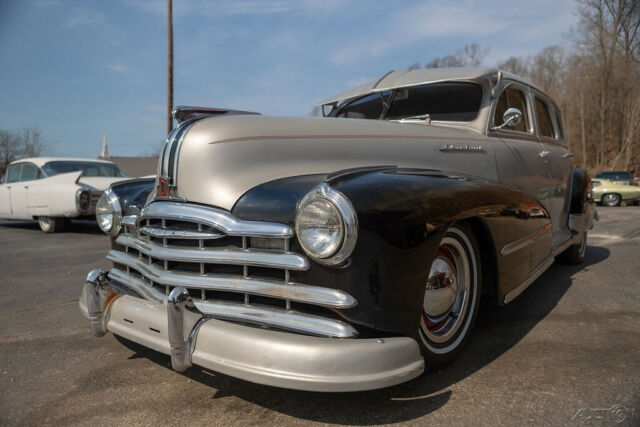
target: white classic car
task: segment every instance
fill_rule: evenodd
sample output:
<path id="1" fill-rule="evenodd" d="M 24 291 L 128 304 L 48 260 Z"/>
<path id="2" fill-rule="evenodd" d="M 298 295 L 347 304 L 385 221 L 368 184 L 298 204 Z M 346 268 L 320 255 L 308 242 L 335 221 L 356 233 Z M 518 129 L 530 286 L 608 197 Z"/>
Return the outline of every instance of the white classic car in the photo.
<path id="1" fill-rule="evenodd" d="M 127 179 L 127 175 L 112 162 L 102 160 L 67 158 L 49 158 L 40 157 L 17 160 L 11 163 L 7 169 L 4 181 L 0 185 L 0 218 L 22 220 L 37 219 L 40 227 L 44 232 L 57 232 L 62 230 L 69 218 L 90 217 L 95 214 L 95 205 L 102 192 L 113 183 Z"/>

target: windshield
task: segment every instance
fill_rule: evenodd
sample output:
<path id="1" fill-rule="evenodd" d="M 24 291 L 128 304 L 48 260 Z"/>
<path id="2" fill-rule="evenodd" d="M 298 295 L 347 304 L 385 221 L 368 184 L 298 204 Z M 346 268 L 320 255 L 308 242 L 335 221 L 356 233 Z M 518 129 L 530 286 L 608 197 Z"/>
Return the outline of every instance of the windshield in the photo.
<path id="1" fill-rule="evenodd" d="M 460 82 L 444 82 L 404 88 L 370 94 L 352 101 L 334 113 L 336 117 L 397 120 L 415 117 L 429 116 L 432 121 L 450 121 L 465 122 L 472 121 L 477 117 L 480 107 L 483 93 L 480 85 L 474 83 Z"/>
<path id="2" fill-rule="evenodd" d="M 97 162 L 71 161 L 55 161 L 46 163 L 42 168 L 47 175 L 50 176 L 76 171 L 82 171 L 82 175 L 86 177 L 128 177 L 123 171 L 113 164 Z"/>

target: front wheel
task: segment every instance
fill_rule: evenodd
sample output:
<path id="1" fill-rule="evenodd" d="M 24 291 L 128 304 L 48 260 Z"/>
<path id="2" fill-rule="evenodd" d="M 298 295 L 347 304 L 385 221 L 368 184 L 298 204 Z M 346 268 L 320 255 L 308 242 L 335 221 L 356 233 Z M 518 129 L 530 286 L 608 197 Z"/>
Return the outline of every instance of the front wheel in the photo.
<path id="1" fill-rule="evenodd" d="M 436 255 L 430 267 L 423 302 L 423 311 L 419 326 L 420 343 L 423 355 L 428 369 L 434 369 L 452 360 L 462 349 L 468 341 L 475 322 L 479 304 L 481 288 L 481 265 L 475 236 L 469 227 L 460 223 L 449 228 L 439 245 Z"/>
<path id="2" fill-rule="evenodd" d="M 563 252 L 557 258 L 559 262 L 566 264 L 572 264 L 577 265 L 583 263 L 586 252 L 587 240 L 587 231 L 585 231 L 580 242 L 576 244 L 572 245 Z"/>
<path id="3" fill-rule="evenodd" d="M 603 205 L 611 207 L 617 206 L 621 203 L 621 199 L 620 195 L 613 193 L 607 193 L 602 196 L 602 201 Z"/>
<path id="4" fill-rule="evenodd" d="M 46 233 L 54 233 L 59 232 L 63 230 L 66 222 L 65 218 L 42 216 L 38 217 L 38 223 L 42 231 Z"/>

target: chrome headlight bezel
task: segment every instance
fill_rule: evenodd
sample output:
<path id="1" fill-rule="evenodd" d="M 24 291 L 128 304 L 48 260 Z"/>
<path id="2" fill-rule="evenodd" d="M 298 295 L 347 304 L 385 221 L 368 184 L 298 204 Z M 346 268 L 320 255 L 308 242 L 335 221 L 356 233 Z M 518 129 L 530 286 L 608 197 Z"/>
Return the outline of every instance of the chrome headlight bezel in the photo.
<path id="1" fill-rule="evenodd" d="M 299 202 L 297 206 L 295 224 L 296 234 L 299 242 L 306 254 L 318 263 L 331 266 L 339 265 L 346 261 L 353 251 L 357 240 L 358 226 L 358 222 L 355 210 L 351 203 L 345 195 L 323 182 L 303 197 Z M 319 254 L 312 251 L 304 241 L 301 235 L 301 228 L 299 220 L 301 211 L 308 205 L 319 199 L 327 202 L 337 211 L 341 225 L 341 240 L 331 252 L 327 254 Z"/>
<path id="2" fill-rule="evenodd" d="M 96 219 L 101 230 L 111 236 L 116 236 L 120 232 L 122 220 L 122 209 L 117 195 L 110 189 L 105 190 L 96 204 Z M 99 215 L 100 215 L 99 208 L 100 204 L 105 199 L 111 209 L 112 220 L 109 227 L 105 227 L 100 220 Z"/>

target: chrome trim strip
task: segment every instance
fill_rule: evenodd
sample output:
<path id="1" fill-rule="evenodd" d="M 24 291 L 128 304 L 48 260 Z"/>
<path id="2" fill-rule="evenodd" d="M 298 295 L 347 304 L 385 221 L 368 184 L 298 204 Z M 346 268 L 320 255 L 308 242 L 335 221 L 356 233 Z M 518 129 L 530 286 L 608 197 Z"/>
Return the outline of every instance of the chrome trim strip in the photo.
<path id="1" fill-rule="evenodd" d="M 116 238 L 116 243 L 133 248 L 148 256 L 164 260 L 186 262 L 256 266 L 261 267 L 286 269 L 290 270 L 303 271 L 309 269 L 309 262 L 302 256 L 292 253 L 286 253 L 270 252 L 252 249 L 228 248 L 190 248 L 166 246 L 144 240 L 132 235 L 122 234 Z"/>
<path id="2" fill-rule="evenodd" d="M 527 246 L 532 243 L 537 239 L 547 232 L 551 230 L 552 224 L 548 223 L 543 227 L 531 234 L 506 245 L 502 247 L 500 253 L 505 256 L 513 253 Z"/>
<path id="3" fill-rule="evenodd" d="M 142 260 L 118 251 L 112 250 L 107 254 L 107 259 L 115 263 L 122 264 L 139 271 L 152 281 L 165 285 L 242 293 L 278 298 L 339 309 L 353 307 L 357 305 L 355 298 L 343 291 L 336 289 L 292 283 L 287 283 L 258 279 L 252 279 L 239 277 L 218 275 L 212 276 L 202 276 L 194 274 L 175 273 L 162 270 Z M 119 274 L 123 274 L 127 277 L 134 277 L 120 271 Z"/>
<path id="4" fill-rule="evenodd" d="M 572 237 L 569 237 L 564 241 L 557 246 L 552 252 L 552 256 L 556 256 L 562 252 L 569 247 L 572 243 Z"/>
<path id="5" fill-rule="evenodd" d="M 157 227 L 143 226 L 140 230 L 141 233 L 152 237 L 161 238 L 191 239 L 217 239 L 225 237 L 225 234 L 221 233 L 216 233 L 181 230 L 176 230 Z"/>
<path id="6" fill-rule="evenodd" d="M 505 295 L 504 300 L 504 304 L 508 304 L 510 302 L 518 296 L 530 285 L 545 271 L 553 264 L 554 260 L 553 256 L 549 256 L 533 270 L 523 282 L 515 288 L 510 291 Z"/>
<path id="7" fill-rule="evenodd" d="M 287 330 L 300 331 L 314 335 L 341 338 L 354 338 L 358 333 L 354 328 L 346 323 L 339 321 L 292 311 L 285 311 L 269 308 L 223 302 L 205 301 L 194 299 L 191 301 L 199 311 L 206 315 L 220 319 L 238 321 L 261 325 L 267 325 Z"/>
<path id="8" fill-rule="evenodd" d="M 293 230 L 288 226 L 284 224 L 270 222 L 252 221 L 247 221 L 239 219 L 224 211 L 218 209 L 184 203 L 167 201 L 160 201 L 158 202 L 153 202 L 143 209 L 138 220 L 138 227 L 143 219 L 152 218 L 179 220 L 193 222 L 211 226 L 220 230 L 230 236 L 265 237 L 284 238 L 293 237 Z"/>

